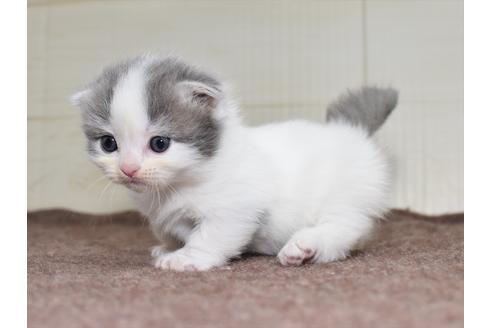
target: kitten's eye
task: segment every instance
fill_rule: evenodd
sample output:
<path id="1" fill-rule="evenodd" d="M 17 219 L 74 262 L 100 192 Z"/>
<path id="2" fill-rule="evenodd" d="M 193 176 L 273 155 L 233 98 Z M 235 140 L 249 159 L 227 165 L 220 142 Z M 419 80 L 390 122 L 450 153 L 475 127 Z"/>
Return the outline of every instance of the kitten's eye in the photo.
<path id="1" fill-rule="evenodd" d="M 166 137 L 158 136 L 156 136 L 150 139 L 150 148 L 155 152 L 159 153 L 163 152 L 169 148 L 170 144 L 170 138 Z"/>
<path id="2" fill-rule="evenodd" d="M 116 151 L 118 147 L 116 141 L 113 136 L 106 135 L 106 136 L 101 137 L 101 146 L 103 150 L 109 153 Z"/>

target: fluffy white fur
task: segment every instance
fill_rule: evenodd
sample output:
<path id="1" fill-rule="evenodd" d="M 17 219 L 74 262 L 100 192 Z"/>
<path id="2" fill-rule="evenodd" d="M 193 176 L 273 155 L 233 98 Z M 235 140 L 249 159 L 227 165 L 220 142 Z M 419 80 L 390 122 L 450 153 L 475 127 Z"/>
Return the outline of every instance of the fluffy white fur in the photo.
<path id="1" fill-rule="evenodd" d="M 324 124 L 296 121 L 253 127 L 243 126 L 235 105 L 226 97 L 220 99 L 214 114 L 224 127 L 217 155 L 205 160 L 191 146 L 174 141 L 166 153 L 156 154 L 149 150 L 147 145 L 153 129 L 146 117 L 141 72 L 133 70 L 116 87 L 111 109 L 111 132 L 118 141 L 119 152 L 108 154 L 100 151 L 92 158 L 114 180 L 129 186 L 141 212 L 148 217 L 153 231 L 162 243 L 151 250 L 155 266 L 162 269 L 179 270 L 206 270 L 224 265 L 231 259 L 246 251 L 278 256 L 281 265 L 300 265 L 307 262 L 319 263 L 344 259 L 357 243 L 368 236 L 375 221 L 386 209 L 386 188 L 388 180 L 386 161 L 365 130 L 340 121 Z M 118 167 L 129 163 L 140 168 L 137 177 L 141 183 L 135 183 L 123 175 Z"/>
<path id="2" fill-rule="evenodd" d="M 366 132 L 342 123 L 334 123 L 326 125 L 295 121 L 254 128 L 247 128 L 238 123 L 231 123 L 224 138 L 218 155 L 196 174 L 201 183 L 188 185 L 185 181 L 169 190 L 161 191 L 160 197 L 151 192 L 134 194 L 141 211 L 149 217 L 153 231 L 165 243 L 169 235 L 184 241 L 184 247 L 172 252 L 174 246 L 154 248 L 155 265 L 164 269 L 181 270 L 204 270 L 223 265 L 230 259 L 241 254 L 245 249 L 269 255 L 277 255 L 282 265 L 299 265 L 308 260 L 315 262 L 325 262 L 343 259 L 356 244 L 370 233 L 375 218 L 381 215 L 386 208 L 385 190 L 387 179 L 385 162 L 378 149 L 367 137 Z M 199 223 L 181 219 L 188 216 L 202 218 Z"/>

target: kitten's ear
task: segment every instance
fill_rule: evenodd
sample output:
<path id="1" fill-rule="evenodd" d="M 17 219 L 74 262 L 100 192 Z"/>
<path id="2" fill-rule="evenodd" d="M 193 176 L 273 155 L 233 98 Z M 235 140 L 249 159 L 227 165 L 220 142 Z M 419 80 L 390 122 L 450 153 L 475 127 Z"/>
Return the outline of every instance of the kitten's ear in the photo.
<path id="1" fill-rule="evenodd" d="M 76 107 L 80 107 L 86 103 L 87 103 L 89 98 L 91 97 L 92 91 L 89 89 L 85 89 L 74 94 L 70 97 L 70 101 L 72 105 Z"/>
<path id="2" fill-rule="evenodd" d="M 178 83 L 178 88 L 180 95 L 184 101 L 191 103 L 202 108 L 209 109 L 215 109 L 222 97 L 222 92 L 218 89 L 214 87 L 204 84 L 200 82 L 192 81 L 184 81 Z"/>

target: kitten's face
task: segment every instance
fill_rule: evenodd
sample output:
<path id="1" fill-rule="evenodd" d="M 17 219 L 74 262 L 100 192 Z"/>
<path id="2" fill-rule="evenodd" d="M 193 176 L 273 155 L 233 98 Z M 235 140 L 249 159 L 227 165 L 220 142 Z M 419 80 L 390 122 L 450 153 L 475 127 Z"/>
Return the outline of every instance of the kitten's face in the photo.
<path id="1" fill-rule="evenodd" d="M 220 122 L 214 113 L 220 105 L 222 96 L 219 83 L 213 78 L 174 59 L 157 60 L 145 57 L 140 58 L 109 68 L 85 90 L 74 96 L 74 101 L 82 109 L 83 128 L 87 137 L 89 154 L 94 163 L 113 181 L 135 190 L 141 190 L 155 186 L 170 185 L 190 177 L 195 169 L 206 160 L 213 156 L 217 149 L 221 131 Z"/>

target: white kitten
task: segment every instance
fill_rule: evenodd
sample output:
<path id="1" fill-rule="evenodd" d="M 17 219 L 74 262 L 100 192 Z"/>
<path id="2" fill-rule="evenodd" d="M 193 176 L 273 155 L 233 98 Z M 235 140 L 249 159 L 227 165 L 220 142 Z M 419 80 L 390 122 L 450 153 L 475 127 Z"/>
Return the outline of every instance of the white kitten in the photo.
<path id="1" fill-rule="evenodd" d="M 368 236 L 374 223 L 387 209 L 386 197 L 388 178 L 386 162 L 380 151 L 369 137 L 384 121 L 396 104 L 396 92 L 391 89 L 366 88 L 342 98 L 329 111 L 327 124 L 294 121 L 251 128 L 243 125 L 237 108 L 217 79 L 176 59 L 142 56 L 107 69 L 83 91 L 74 96 L 74 101 L 81 109 L 84 131 L 87 137 L 90 157 L 110 179 L 129 188 L 141 211 L 149 220 L 154 234 L 163 243 L 152 250 L 155 266 L 162 269 L 179 270 L 205 270 L 222 265 L 246 251 L 278 256 L 282 265 L 300 265 L 307 262 L 328 262 L 345 258 L 357 242 Z"/>

